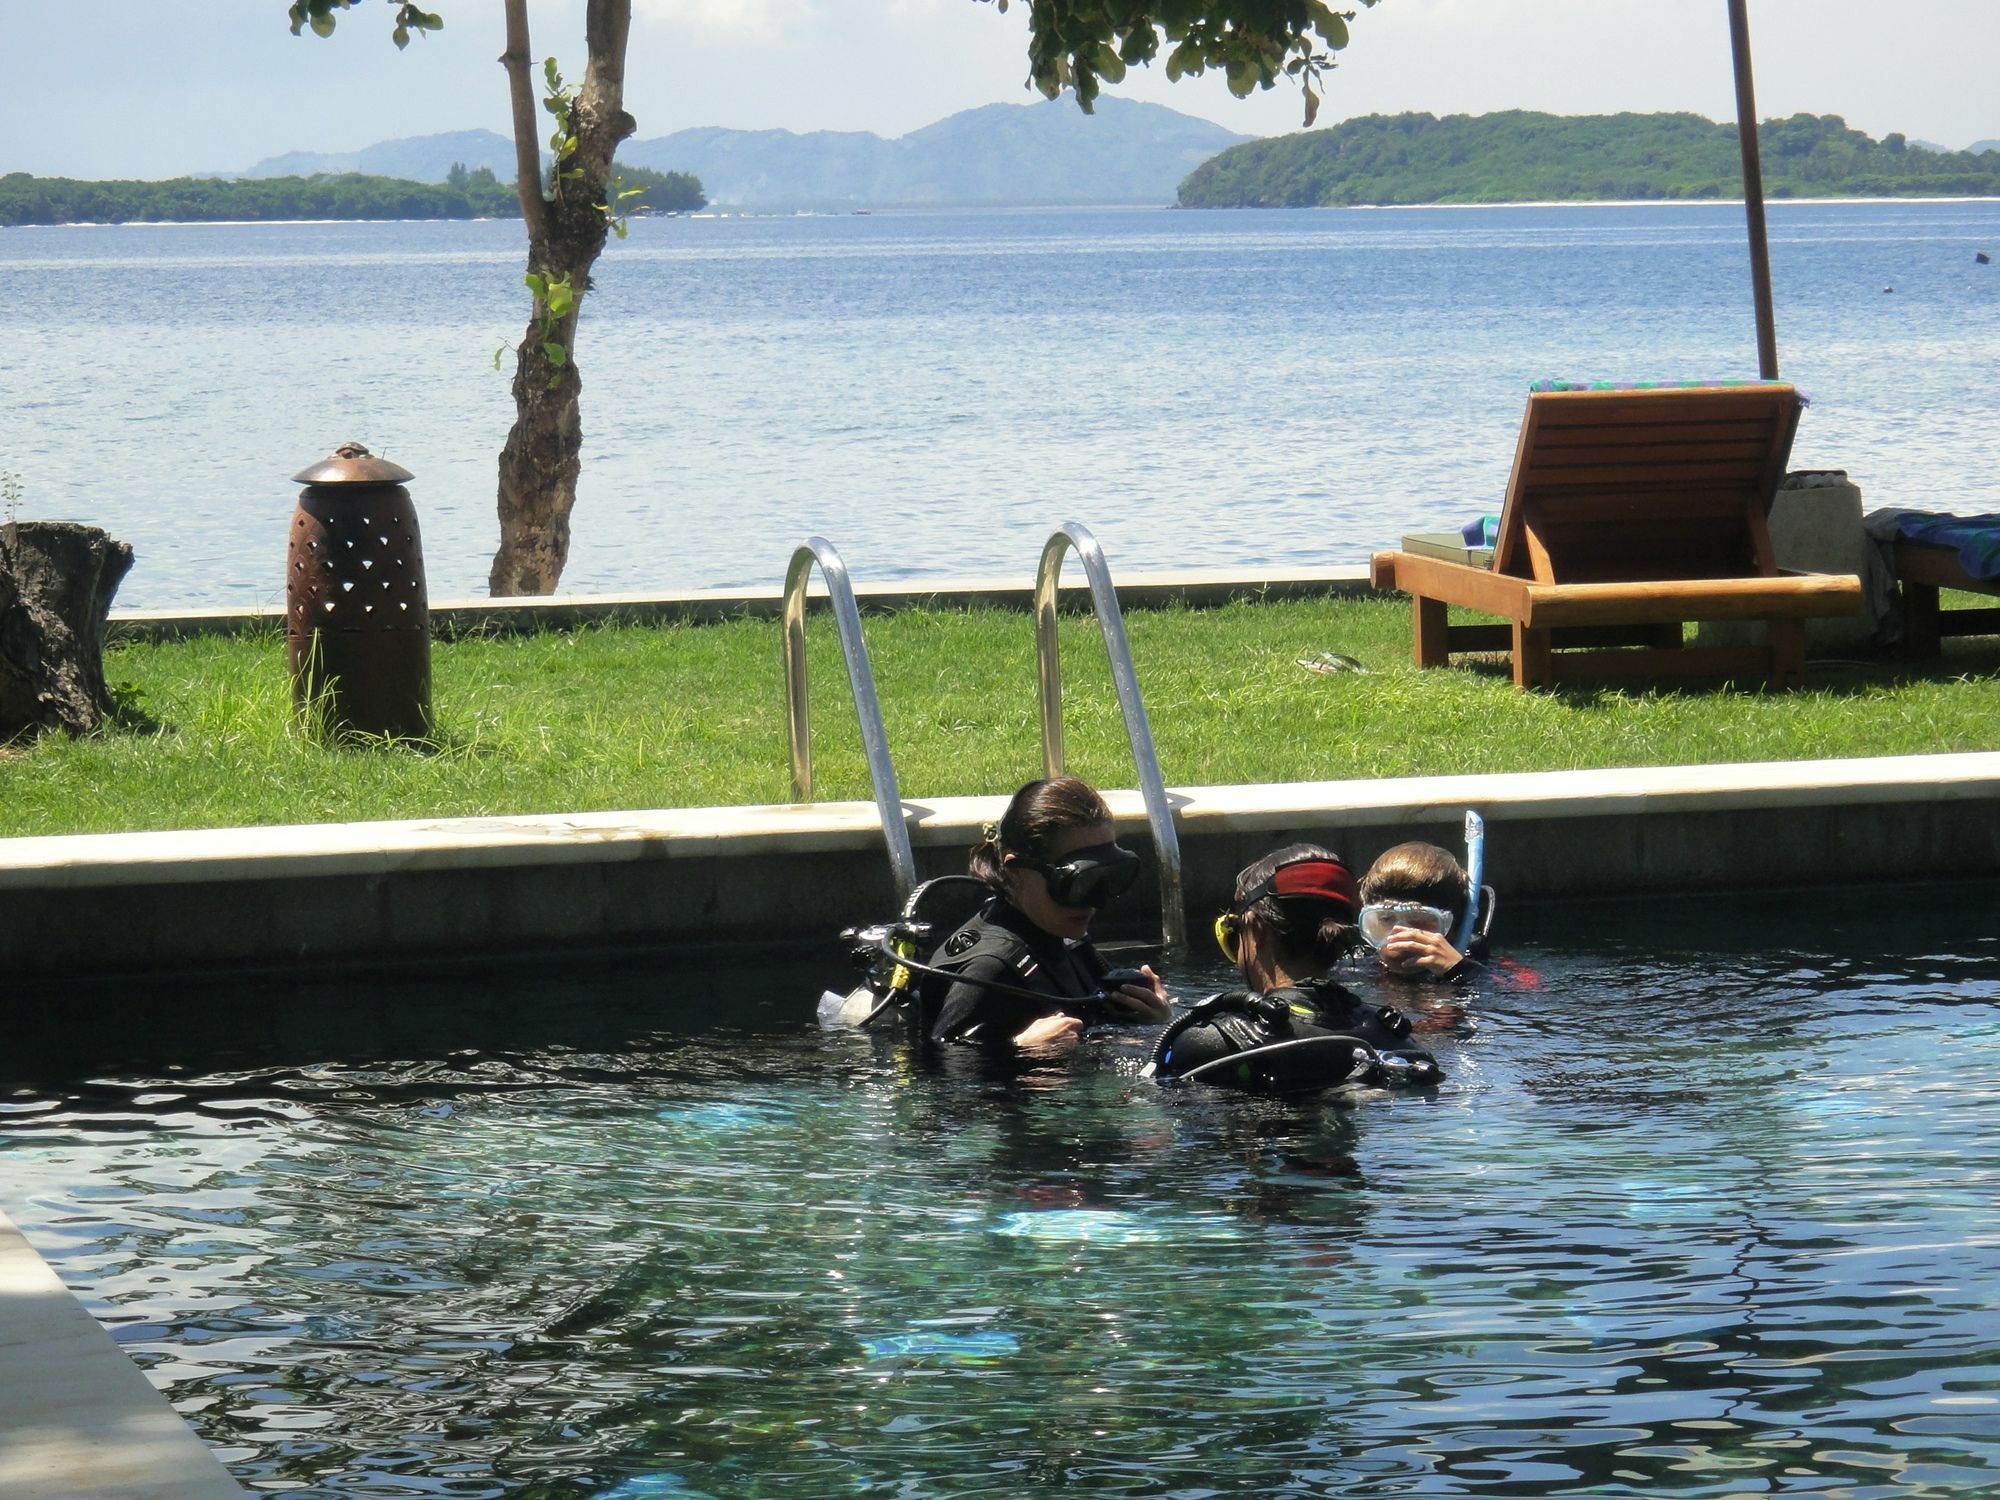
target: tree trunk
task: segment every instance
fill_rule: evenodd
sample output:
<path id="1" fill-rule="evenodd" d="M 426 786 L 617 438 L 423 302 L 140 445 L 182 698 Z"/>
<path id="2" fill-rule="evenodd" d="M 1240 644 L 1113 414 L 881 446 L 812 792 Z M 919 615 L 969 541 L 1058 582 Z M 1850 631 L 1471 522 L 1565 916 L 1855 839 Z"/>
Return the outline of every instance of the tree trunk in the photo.
<path id="1" fill-rule="evenodd" d="M 539 322 L 530 323 L 519 347 L 513 386 L 517 415 L 498 461 L 498 512 L 501 538 L 488 578 L 492 596 L 545 595 L 554 592 L 566 562 L 581 450 L 580 375 L 572 361 L 557 369 L 542 350 L 542 331 Z M 568 341 L 573 346 L 574 316 Z"/>
<path id="2" fill-rule="evenodd" d="M 508 49 L 501 59 L 509 74 L 517 158 L 517 186 L 529 239 L 528 271 L 546 282 L 565 281 L 580 304 L 612 224 L 608 189 L 615 147 L 637 127 L 621 103 L 631 0 L 590 0 L 586 16 L 588 65 L 566 121 L 576 148 L 557 163 L 553 191 L 543 196 L 537 135 L 537 119 L 525 0 L 507 0 Z M 493 596 L 553 593 L 566 562 L 581 449 L 580 376 L 574 358 L 577 312 L 549 322 L 547 304 L 539 298 L 519 349 L 513 389 L 518 414 L 498 460 L 498 510 L 501 538 L 488 578 Z M 546 345 L 558 346 L 561 358 L 552 358 Z"/>
<path id="3" fill-rule="evenodd" d="M 101 666 L 105 628 L 112 598 L 132 563 L 132 548 L 95 527 L 65 522 L 25 522 L 0 525 L 0 742 L 54 728 L 78 735 L 94 732 L 114 708 Z"/>

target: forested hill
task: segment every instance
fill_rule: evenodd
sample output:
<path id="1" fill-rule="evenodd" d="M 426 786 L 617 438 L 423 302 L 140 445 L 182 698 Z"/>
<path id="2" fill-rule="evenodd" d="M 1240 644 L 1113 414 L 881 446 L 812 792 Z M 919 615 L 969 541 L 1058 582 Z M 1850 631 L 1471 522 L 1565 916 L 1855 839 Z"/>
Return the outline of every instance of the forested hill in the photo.
<path id="1" fill-rule="evenodd" d="M 455 166 L 445 184 L 429 184 L 355 173 L 234 180 L 185 178 L 156 181 L 83 181 L 15 173 L 0 175 L 0 225 L 151 222 L 262 222 L 292 220 L 470 219 L 519 217 L 516 189 L 486 168 Z M 620 167 L 619 177 L 642 193 L 620 205 L 628 211 L 682 211 L 700 208 L 705 202 L 699 181 L 687 173 Z"/>
<path id="2" fill-rule="evenodd" d="M 1742 191 L 1737 129 L 1693 114 L 1628 114 L 1571 117 L 1510 110 L 1481 116 L 1413 114 L 1358 117 L 1327 128 L 1233 146 L 1196 168 L 1179 186 L 1183 207 L 1318 206 L 1739 197 Z M 1835 116 L 1798 115 L 1759 126 L 1766 197 L 2000 195 L 2000 153 L 1936 152 L 1914 148 L 1898 133 L 1876 141 Z"/>

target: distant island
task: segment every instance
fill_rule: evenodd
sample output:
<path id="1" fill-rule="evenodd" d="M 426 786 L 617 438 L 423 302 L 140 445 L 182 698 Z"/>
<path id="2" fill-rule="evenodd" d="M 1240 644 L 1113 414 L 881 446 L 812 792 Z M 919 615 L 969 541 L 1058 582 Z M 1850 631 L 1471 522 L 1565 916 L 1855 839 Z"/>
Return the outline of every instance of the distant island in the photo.
<path id="1" fill-rule="evenodd" d="M 1178 202 L 1186 208 L 1353 206 L 1616 200 L 1694 200 L 1741 197 L 1740 155 L 1735 127 L 1685 113 L 1562 116 L 1507 110 L 1478 116 L 1417 113 L 1353 118 L 1327 128 L 1236 145 L 1195 168 L 1178 187 Z M 1800 115 L 1759 125 L 1759 142 L 1766 197 L 2000 196 L 2000 150 L 1951 152 L 1925 148 L 1893 132 L 1877 142 L 1838 117 Z"/>
<path id="2" fill-rule="evenodd" d="M 521 212 L 515 188 L 484 165 L 470 169 L 457 162 L 447 169 L 444 182 L 432 184 L 359 173 L 235 179 L 183 178 L 160 181 L 82 181 L 14 173 L 0 176 L 0 225 L 157 222 L 264 222 L 288 220 L 367 220 L 517 218 Z M 706 205 L 700 182 L 689 174 L 632 167 L 619 169 L 625 185 L 642 191 L 622 206 L 633 212 L 687 212 Z"/>
<path id="3" fill-rule="evenodd" d="M 1162 106 L 1107 96 L 1086 116 L 1068 98 L 1025 105 L 995 104 L 962 111 L 897 138 L 854 132 L 696 128 L 621 144 L 618 163 L 686 172 L 699 177 L 712 204 L 721 210 L 761 212 L 909 207 L 1171 204 L 1186 173 L 1222 149 L 1253 138 Z M 262 160 L 236 174 L 247 178 L 359 172 L 437 183 L 453 161 L 511 172 L 512 142 L 494 131 L 475 130 L 393 140 L 350 153 L 291 152 Z"/>
<path id="4" fill-rule="evenodd" d="M 795 132 L 694 129 L 620 147 L 620 160 L 693 171 L 704 180 L 717 207 L 752 210 L 837 209 L 908 207 L 1167 205 L 1190 169 L 1249 137 L 1166 107 L 1106 95 L 1099 98 L 1095 114 L 1085 116 L 1069 97 L 1027 105 L 997 104 L 966 110 L 892 140 L 864 132 Z"/>
<path id="5" fill-rule="evenodd" d="M 969 109 L 892 140 L 869 133 L 693 129 L 621 145 L 616 168 L 652 210 L 781 212 L 909 207 L 1179 205 L 1192 208 L 1725 198 L 1741 195 L 1735 128 L 1688 113 L 1564 117 L 1516 110 L 1477 116 L 1370 115 L 1306 133 L 1257 140 L 1161 106 L 1105 96 L 1087 117 L 1069 99 Z M 472 130 L 388 141 L 350 153 L 287 152 L 240 171 L 153 182 L 85 182 L 15 173 L 0 177 L 0 224 L 308 219 L 456 219 L 517 216 L 510 140 L 490 130 Z M 2000 195 L 2000 150 L 1992 140 L 1953 152 L 1892 133 L 1878 142 L 1833 116 L 1797 115 L 1759 128 L 1768 197 Z"/>

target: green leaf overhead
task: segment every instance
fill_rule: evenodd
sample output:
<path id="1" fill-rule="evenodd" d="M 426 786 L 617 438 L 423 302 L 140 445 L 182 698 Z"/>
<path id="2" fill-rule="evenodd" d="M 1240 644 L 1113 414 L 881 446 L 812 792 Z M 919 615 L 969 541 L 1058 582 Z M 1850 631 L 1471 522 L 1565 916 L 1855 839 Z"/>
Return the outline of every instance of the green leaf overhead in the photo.
<path id="1" fill-rule="evenodd" d="M 1151 64 L 1163 44 L 1171 44 L 1165 71 L 1172 81 L 1218 68 L 1239 98 L 1290 76 L 1301 85 L 1306 125 L 1311 125 L 1319 102 L 1321 74 L 1335 66 L 1333 54 L 1348 46 L 1353 10 L 1335 10 L 1322 0 L 1029 0 L 1029 83 L 1051 99 L 1069 87 L 1086 113 L 1092 109 L 1102 82 L 1119 83 L 1128 66 Z M 1007 0 L 993 0 L 1002 11 Z M 1377 0 L 1358 0 L 1365 7 Z"/>

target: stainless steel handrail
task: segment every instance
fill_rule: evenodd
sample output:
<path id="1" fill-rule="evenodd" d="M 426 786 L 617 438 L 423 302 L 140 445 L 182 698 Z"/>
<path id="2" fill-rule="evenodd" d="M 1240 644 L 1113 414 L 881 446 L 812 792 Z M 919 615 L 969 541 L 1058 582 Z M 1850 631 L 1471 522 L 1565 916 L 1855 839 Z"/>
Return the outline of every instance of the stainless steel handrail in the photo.
<path id="1" fill-rule="evenodd" d="M 889 751 L 855 600 L 845 565 L 835 547 L 822 537 L 812 536 L 796 549 L 787 568 L 782 613 L 790 756 L 794 793 L 801 802 L 811 802 L 813 784 L 805 638 L 807 587 L 815 562 L 824 577 L 844 656 L 877 805 L 899 901 L 907 899 L 915 885 L 914 861 L 903 807 Z"/>
<path id="2" fill-rule="evenodd" d="M 1057 600 L 1061 569 L 1067 552 L 1073 549 L 1085 569 L 1098 622 L 1102 632 L 1147 812 L 1159 867 L 1164 941 L 1169 948 L 1185 947 L 1186 937 L 1180 850 L 1171 805 L 1167 797 L 1128 644 L 1119 605 L 1102 550 L 1088 526 L 1068 521 L 1050 536 L 1041 553 L 1034 596 L 1044 771 L 1047 776 L 1062 775 L 1064 764 L 1060 657 L 1057 636 Z"/>

